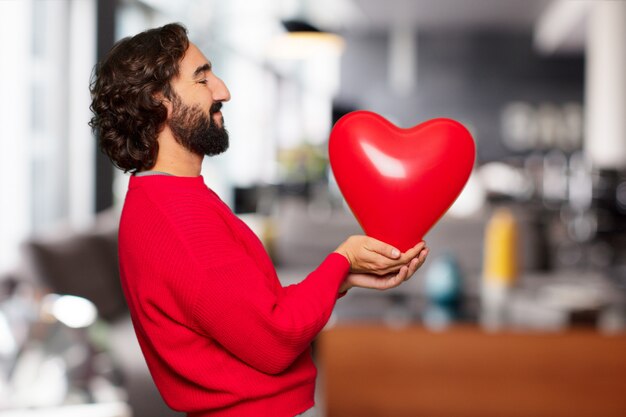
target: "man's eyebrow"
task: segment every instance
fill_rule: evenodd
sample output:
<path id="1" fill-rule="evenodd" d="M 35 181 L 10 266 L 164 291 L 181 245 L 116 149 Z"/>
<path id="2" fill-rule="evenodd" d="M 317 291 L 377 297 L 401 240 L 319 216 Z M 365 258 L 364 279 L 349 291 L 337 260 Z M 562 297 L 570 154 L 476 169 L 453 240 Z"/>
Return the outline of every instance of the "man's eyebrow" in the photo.
<path id="1" fill-rule="evenodd" d="M 211 71 L 212 66 L 211 63 L 206 63 L 196 68 L 196 69 L 193 74 L 193 78 L 195 78 L 204 72 Z"/>

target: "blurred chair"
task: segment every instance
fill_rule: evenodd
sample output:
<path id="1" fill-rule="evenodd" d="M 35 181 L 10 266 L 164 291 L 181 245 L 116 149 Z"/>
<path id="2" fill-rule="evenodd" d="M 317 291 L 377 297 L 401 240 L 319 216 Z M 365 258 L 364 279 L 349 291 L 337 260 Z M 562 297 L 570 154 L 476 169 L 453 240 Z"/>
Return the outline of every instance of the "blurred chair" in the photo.
<path id="1" fill-rule="evenodd" d="M 107 211 L 99 215 L 93 227 L 85 231 L 59 230 L 53 235 L 39 236 L 23 243 L 24 278 L 46 288 L 50 292 L 80 296 L 89 300 L 96 305 L 100 317 L 106 321 L 110 329 L 111 339 L 109 343 L 111 354 L 121 369 L 128 395 L 128 401 L 133 413 L 133 417 L 166 417 L 182 415 L 171 411 L 165 404 L 155 386 L 137 342 L 121 287 L 119 275 L 117 252 L 117 232 L 119 219 L 115 211 Z"/>

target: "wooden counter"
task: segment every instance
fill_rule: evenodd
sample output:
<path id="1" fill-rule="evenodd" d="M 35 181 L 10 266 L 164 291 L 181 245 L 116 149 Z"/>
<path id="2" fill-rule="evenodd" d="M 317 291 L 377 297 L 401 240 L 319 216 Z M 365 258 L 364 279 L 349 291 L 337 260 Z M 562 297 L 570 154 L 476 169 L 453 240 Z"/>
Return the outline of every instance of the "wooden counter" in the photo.
<path id="1" fill-rule="evenodd" d="M 591 330 L 574 330 L 562 333 L 486 333 L 478 328 L 469 326 L 455 327 L 442 332 L 433 332 L 417 326 L 394 330 L 378 325 L 341 325 L 321 333 L 316 345 L 316 353 L 321 370 L 320 381 L 328 417 L 437 417 L 441 416 L 486 417 L 576 417 L 580 416 L 609 417 L 626 417 L 626 334 L 603 335 Z"/>

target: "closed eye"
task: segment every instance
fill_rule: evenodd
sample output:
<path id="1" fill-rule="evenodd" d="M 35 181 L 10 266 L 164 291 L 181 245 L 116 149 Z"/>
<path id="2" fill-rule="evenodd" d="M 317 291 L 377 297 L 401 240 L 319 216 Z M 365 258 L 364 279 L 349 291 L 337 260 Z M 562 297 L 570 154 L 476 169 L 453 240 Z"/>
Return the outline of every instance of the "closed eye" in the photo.
<path id="1" fill-rule="evenodd" d="M 205 78 L 197 81 L 197 82 L 201 84 L 206 84 L 204 85 L 208 84 L 208 79 Z"/>

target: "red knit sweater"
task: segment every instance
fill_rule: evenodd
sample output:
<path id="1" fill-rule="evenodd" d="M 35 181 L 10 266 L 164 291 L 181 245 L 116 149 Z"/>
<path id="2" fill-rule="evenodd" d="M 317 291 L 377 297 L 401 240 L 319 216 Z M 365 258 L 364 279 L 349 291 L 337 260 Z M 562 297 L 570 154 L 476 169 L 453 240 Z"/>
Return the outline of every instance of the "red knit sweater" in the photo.
<path id="1" fill-rule="evenodd" d="M 281 287 L 272 262 L 258 238 L 204 182 L 202 177 L 155 176 L 131 177 L 120 223 L 119 252 L 121 279 L 136 334 L 152 376 L 163 398 L 172 409 L 186 412 L 191 416 L 253 416 L 291 417 L 313 406 L 316 370 L 311 357 L 310 344 L 326 323 L 334 306 L 340 285 L 349 272 L 349 260 L 337 253 L 332 253 L 299 284 Z"/>

